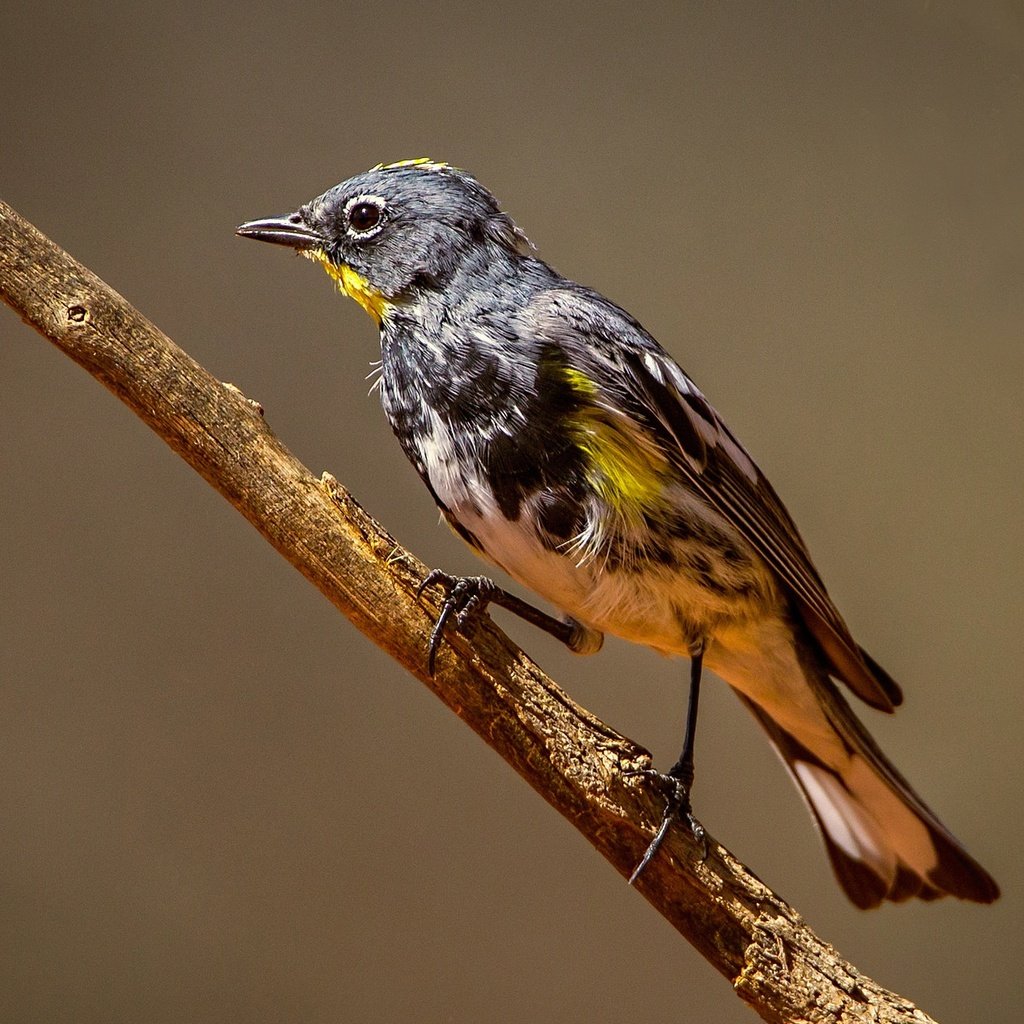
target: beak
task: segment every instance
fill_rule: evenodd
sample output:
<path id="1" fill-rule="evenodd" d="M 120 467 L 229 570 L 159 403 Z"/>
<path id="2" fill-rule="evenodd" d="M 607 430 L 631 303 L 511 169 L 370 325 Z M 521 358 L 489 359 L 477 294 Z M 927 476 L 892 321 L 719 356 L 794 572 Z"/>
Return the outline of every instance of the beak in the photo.
<path id="1" fill-rule="evenodd" d="M 306 226 L 300 213 L 296 212 L 290 215 L 247 222 L 236 228 L 236 235 L 276 244 L 285 245 L 300 251 L 318 248 L 325 245 L 326 240 L 322 235 Z"/>

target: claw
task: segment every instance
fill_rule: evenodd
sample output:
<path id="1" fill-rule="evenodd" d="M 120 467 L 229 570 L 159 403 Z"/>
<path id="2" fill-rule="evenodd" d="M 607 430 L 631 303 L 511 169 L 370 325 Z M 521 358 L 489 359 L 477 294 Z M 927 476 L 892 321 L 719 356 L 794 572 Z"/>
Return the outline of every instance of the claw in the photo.
<path id="1" fill-rule="evenodd" d="M 642 858 L 629 878 L 629 885 L 635 884 L 659 850 L 673 823 L 682 820 L 687 824 L 694 839 L 701 844 L 702 852 L 700 862 L 706 861 L 709 855 L 709 843 L 706 831 L 703 826 L 693 814 L 690 802 L 690 786 L 683 781 L 671 775 L 664 775 L 652 770 L 647 770 L 641 774 L 649 773 L 655 775 L 670 787 L 661 823 L 654 837 L 646 849 Z"/>
<path id="2" fill-rule="evenodd" d="M 456 626 L 461 630 L 473 618 L 484 612 L 496 587 L 494 583 L 485 577 L 455 577 L 435 568 L 423 580 L 417 589 L 417 598 L 430 586 L 441 586 L 445 591 L 445 598 L 429 637 L 427 656 L 428 675 L 434 675 L 436 658 L 447 624 L 454 614 Z"/>
<path id="3" fill-rule="evenodd" d="M 417 588 L 416 595 L 417 599 L 420 598 L 424 590 L 439 583 L 450 584 L 453 578 L 439 569 L 433 569 L 426 575 Z"/>
<path id="4" fill-rule="evenodd" d="M 450 598 L 446 598 L 429 637 L 427 664 L 429 676 L 434 676 L 436 657 L 445 628 L 454 608 L 454 604 Z"/>

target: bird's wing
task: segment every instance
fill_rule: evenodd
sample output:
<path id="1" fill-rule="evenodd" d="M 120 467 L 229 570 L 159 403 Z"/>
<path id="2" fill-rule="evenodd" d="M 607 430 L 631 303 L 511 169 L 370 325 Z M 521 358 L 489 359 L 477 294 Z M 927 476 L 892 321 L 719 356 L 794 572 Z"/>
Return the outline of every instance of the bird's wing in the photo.
<path id="1" fill-rule="evenodd" d="M 765 476 L 696 386 L 679 367 L 628 314 L 594 293 L 574 294 L 574 315 L 564 316 L 568 303 L 556 302 L 562 314 L 556 332 L 561 343 L 582 360 L 592 362 L 590 372 L 597 383 L 609 388 L 609 396 L 656 434 L 664 450 L 698 495 L 737 529 L 783 583 L 805 623 L 826 656 L 831 672 L 870 705 L 889 712 L 903 700 L 899 686 L 858 646 L 826 590 L 794 522 Z M 582 311 L 591 301 L 601 308 Z"/>

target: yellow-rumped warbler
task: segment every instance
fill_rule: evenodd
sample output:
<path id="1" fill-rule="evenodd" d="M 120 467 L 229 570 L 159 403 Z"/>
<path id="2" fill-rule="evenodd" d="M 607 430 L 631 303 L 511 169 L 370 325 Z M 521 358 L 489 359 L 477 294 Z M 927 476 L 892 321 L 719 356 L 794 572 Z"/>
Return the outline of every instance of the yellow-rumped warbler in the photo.
<path id="1" fill-rule="evenodd" d="M 433 572 L 424 583 L 443 583 L 447 598 L 430 643 L 430 665 L 449 614 L 464 618 L 492 602 L 508 606 L 582 652 L 595 651 L 605 632 L 691 660 L 691 687 L 683 754 L 669 773 L 677 785 L 673 808 L 703 834 L 689 807 L 697 701 L 703 663 L 727 681 L 764 727 L 818 820 L 838 880 L 857 906 L 950 894 L 985 903 L 997 898 L 998 887 L 920 799 L 867 734 L 832 680 L 841 681 L 870 705 L 890 713 L 903 699 L 896 683 L 857 645 L 828 595 L 794 523 L 768 481 L 691 380 L 632 316 L 598 293 L 566 279 L 533 255 L 527 238 L 484 187 L 464 171 L 426 159 L 378 166 L 330 189 L 289 216 L 244 223 L 238 234 L 291 247 L 320 264 L 380 325 L 380 394 L 393 431 L 452 528 L 479 553 L 567 614 L 563 621 L 550 617 L 480 577 L 456 578 Z"/>

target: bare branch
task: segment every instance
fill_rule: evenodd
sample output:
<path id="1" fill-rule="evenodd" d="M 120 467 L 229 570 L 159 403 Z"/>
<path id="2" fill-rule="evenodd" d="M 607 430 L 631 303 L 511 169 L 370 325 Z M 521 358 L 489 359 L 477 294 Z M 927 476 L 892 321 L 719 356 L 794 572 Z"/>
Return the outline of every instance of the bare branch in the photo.
<path id="1" fill-rule="evenodd" d="M 627 877 L 642 854 L 661 816 L 662 799 L 637 772 L 650 764 L 649 754 L 578 707 L 491 623 L 482 623 L 471 638 L 455 636 L 441 648 L 435 677 L 425 674 L 426 642 L 436 609 L 416 600 L 414 590 L 426 571 L 332 477 L 315 478 L 269 430 L 258 411 L 236 389 L 217 381 L 119 295 L 5 205 L 0 202 L 0 295 L 23 319 L 106 385 L 233 505 L 357 627 L 419 679 L 474 730 Z M 725 978 L 764 1020 L 775 1022 L 927 1022 L 932 1020 L 906 1000 L 868 980 L 811 931 L 796 913 L 723 848 L 713 843 L 706 862 L 686 830 L 674 829 L 636 887 Z"/>

